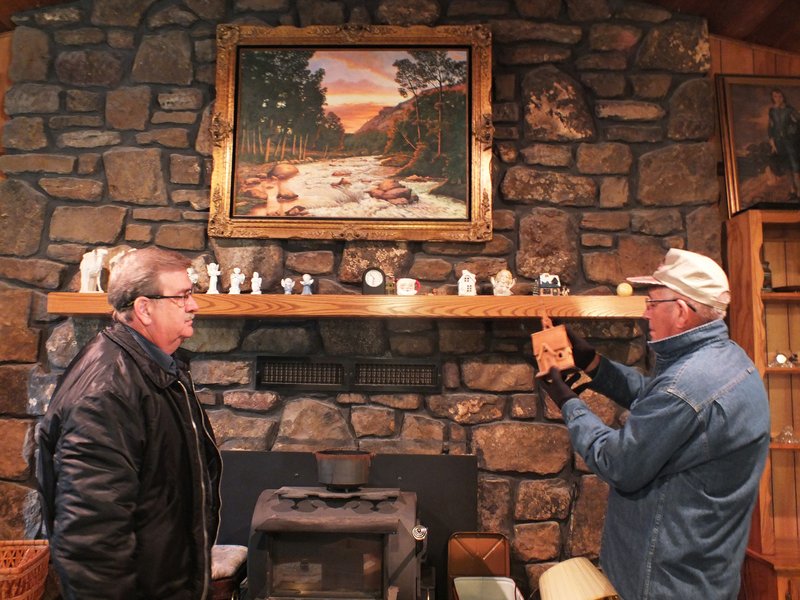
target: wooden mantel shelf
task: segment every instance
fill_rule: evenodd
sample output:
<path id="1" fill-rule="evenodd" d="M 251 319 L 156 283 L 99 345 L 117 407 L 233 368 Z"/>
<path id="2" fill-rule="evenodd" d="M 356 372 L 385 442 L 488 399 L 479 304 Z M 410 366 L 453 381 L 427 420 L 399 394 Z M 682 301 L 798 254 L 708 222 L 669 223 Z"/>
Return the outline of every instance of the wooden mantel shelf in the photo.
<path id="1" fill-rule="evenodd" d="M 615 296 L 510 296 L 506 297 L 438 295 L 410 296 L 350 295 L 285 295 L 267 294 L 215 295 L 199 294 L 194 297 L 200 306 L 199 317 L 255 318 L 471 318 L 535 318 L 545 315 L 558 318 L 640 318 L 645 311 L 644 296 L 619 297 Z M 101 316 L 111 313 L 105 294 L 56 292 L 48 294 L 48 313 L 66 315 Z"/>

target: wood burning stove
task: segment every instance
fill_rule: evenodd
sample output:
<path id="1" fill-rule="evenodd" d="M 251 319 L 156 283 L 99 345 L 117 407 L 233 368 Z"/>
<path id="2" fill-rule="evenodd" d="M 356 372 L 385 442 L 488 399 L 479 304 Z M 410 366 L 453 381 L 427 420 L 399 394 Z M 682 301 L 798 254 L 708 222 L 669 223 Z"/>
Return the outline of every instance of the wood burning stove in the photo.
<path id="1" fill-rule="evenodd" d="M 418 523 L 416 494 L 394 488 L 331 489 L 321 487 L 282 487 L 263 491 L 259 497 L 252 517 L 247 563 L 250 598 L 261 600 L 385 599 L 416 600 L 420 595 L 421 564 L 425 553 L 426 528 Z"/>
<path id="2" fill-rule="evenodd" d="M 448 539 L 455 531 L 476 531 L 477 524 L 477 457 L 469 455 L 375 454 L 371 459 L 368 482 L 358 491 L 363 493 L 373 489 L 399 489 L 402 493 L 411 492 L 416 501 L 417 519 L 429 529 L 420 551 L 423 555 L 420 600 L 447 598 L 448 585 L 446 560 Z M 250 546 L 252 542 L 254 552 L 261 552 L 261 558 L 252 562 L 256 575 L 245 584 L 248 600 L 262 597 L 267 565 L 266 546 L 258 548 L 280 532 L 257 533 L 252 521 L 257 521 L 256 526 L 265 519 L 254 518 L 261 510 L 255 508 L 270 489 L 276 491 L 285 486 L 306 487 L 320 486 L 319 465 L 314 452 L 291 452 L 223 450 L 222 499 L 220 528 L 217 543 Z M 302 539 L 315 532 L 295 534 Z M 311 540 L 327 543 L 325 536 Z M 279 562 L 292 563 L 279 557 Z M 253 578 L 257 582 L 258 590 L 252 583 Z M 281 566 L 278 574 L 286 572 Z"/>

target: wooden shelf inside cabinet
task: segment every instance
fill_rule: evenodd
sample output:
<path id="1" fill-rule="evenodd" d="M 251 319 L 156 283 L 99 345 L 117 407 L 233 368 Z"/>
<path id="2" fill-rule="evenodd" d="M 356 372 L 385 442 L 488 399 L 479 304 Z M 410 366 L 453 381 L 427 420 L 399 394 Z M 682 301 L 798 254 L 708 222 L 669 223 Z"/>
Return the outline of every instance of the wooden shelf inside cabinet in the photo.
<path id="1" fill-rule="evenodd" d="M 644 296 L 619 297 L 615 296 L 465 296 L 443 295 L 404 296 L 338 295 L 319 295 L 243 294 L 239 295 L 221 294 L 196 294 L 195 298 L 200 307 L 198 317 L 256 318 L 454 318 L 535 318 L 546 315 L 552 318 L 641 318 L 645 309 Z M 106 294 L 54 292 L 48 294 L 47 309 L 50 314 L 94 316 L 108 315 L 111 311 Z"/>
<path id="2" fill-rule="evenodd" d="M 761 297 L 764 302 L 800 302 L 800 292 L 762 292 Z"/>
<path id="3" fill-rule="evenodd" d="M 787 451 L 800 451 L 800 444 L 796 444 L 775 442 L 770 442 L 770 450 Z"/>
<path id="4" fill-rule="evenodd" d="M 764 375 L 800 375 L 800 368 L 796 367 L 789 368 L 781 367 L 767 367 L 764 371 Z"/>

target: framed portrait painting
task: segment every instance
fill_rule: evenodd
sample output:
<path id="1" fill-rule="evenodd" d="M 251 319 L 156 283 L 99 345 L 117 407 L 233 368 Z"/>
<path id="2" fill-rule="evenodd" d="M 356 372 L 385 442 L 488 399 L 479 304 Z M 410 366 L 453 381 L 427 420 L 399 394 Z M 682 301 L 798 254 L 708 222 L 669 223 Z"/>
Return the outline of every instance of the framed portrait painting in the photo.
<path id="1" fill-rule="evenodd" d="M 726 75 L 718 75 L 716 82 L 729 217 L 749 208 L 800 208 L 800 78 Z"/>
<path id="2" fill-rule="evenodd" d="M 430 27 L 360 26 L 269 27 L 246 25 L 220 25 L 217 30 L 216 100 L 210 129 L 215 148 L 208 233 L 216 237 L 452 241 L 483 241 L 492 238 L 490 166 L 492 135 L 490 98 L 491 64 L 491 34 L 484 25 Z"/>

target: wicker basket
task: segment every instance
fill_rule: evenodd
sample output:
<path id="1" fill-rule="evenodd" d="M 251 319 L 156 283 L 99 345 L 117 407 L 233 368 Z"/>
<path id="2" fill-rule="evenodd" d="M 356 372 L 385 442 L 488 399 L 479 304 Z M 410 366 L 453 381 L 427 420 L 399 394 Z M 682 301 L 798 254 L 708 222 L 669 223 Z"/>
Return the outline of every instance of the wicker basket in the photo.
<path id="1" fill-rule="evenodd" d="M 4 600 L 39 600 L 43 594 L 48 571 L 49 549 L 47 541 L 31 540 L 17 540 L 13 541 L 0 541 L 0 597 Z"/>

